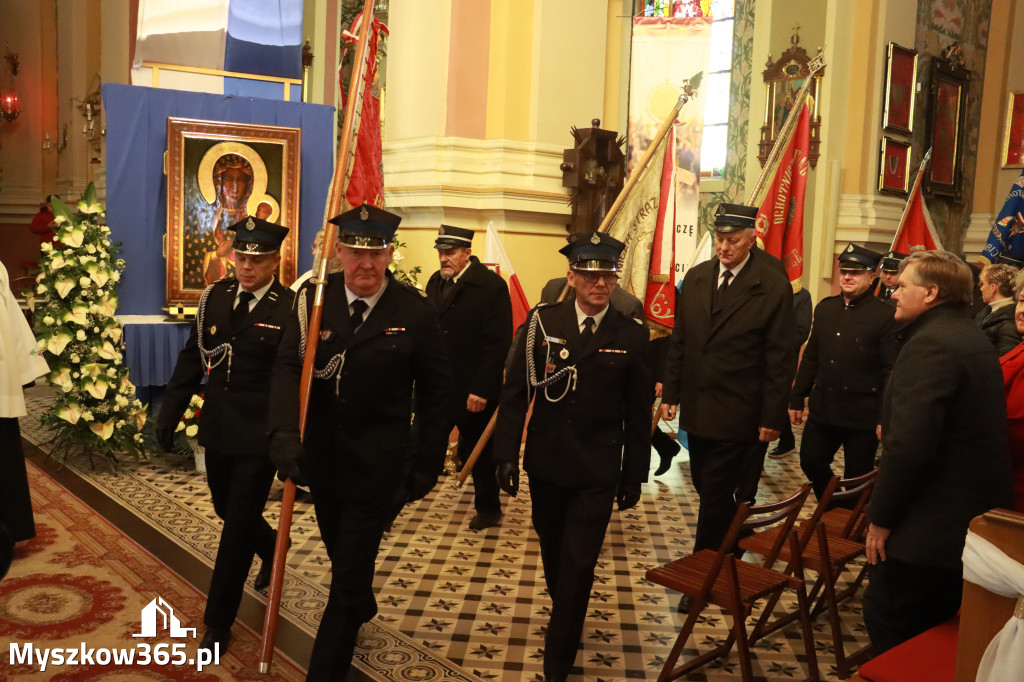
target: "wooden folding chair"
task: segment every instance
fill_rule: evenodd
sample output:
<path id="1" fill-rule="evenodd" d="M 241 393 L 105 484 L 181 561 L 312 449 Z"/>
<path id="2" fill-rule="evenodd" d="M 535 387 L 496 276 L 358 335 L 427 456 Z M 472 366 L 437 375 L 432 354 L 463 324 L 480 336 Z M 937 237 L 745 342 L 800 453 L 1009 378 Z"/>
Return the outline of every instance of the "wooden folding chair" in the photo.
<path id="1" fill-rule="evenodd" d="M 837 489 L 833 492 L 832 502 L 833 506 L 823 514 L 822 519 L 828 535 L 856 541 L 863 541 L 868 525 L 866 514 L 866 508 L 878 474 L 879 469 L 875 468 L 866 473 L 856 477 L 838 479 Z"/>
<path id="2" fill-rule="evenodd" d="M 848 533 L 855 536 L 876 476 L 870 473 L 862 476 L 856 484 L 833 477 L 820 498 L 810 518 L 800 524 L 796 546 L 800 556 L 800 562 L 793 562 L 790 547 L 784 544 L 775 556 L 777 560 L 789 563 L 786 572 L 792 572 L 795 566 L 817 573 L 817 578 L 807 597 L 814 606 L 810 611 L 811 618 L 827 609 L 838 670 L 843 677 L 848 676 L 851 667 L 868 655 L 870 648 L 865 647 L 848 656 L 845 652 L 837 604 L 853 594 L 859 586 L 863 573 L 845 590 L 837 592 L 838 578 L 849 563 L 864 553 L 864 543 L 842 537 Z M 804 615 L 797 611 L 791 612 L 775 620 L 771 619 L 779 595 L 773 595 L 768 601 L 752 632 L 752 637 L 757 639 L 791 623 Z M 780 535 L 776 528 L 740 540 L 739 546 L 747 550 L 770 558 Z M 833 524 L 833 534 L 829 534 L 824 520 L 830 511 L 841 507 L 850 514 L 835 516 L 844 521 Z M 853 503 L 852 509 L 832 505 Z"/>
<path id="3" fill-rule="evenodd" d="M 662 566 L 648 570 L 645 577 L 650 581 L 688 595 L 693 599 L 687 617 L 658 678 L 660 682 L 676 679 L 715 659 L 727 656 L 735 643 L 738 650 L 738 660 L 744 682 L 753 682 L 750 649 L 758 637 L 748 637 L 745 622 L 757 600 L 779 594 L 786 588 L 796 590 L 809 672 L 808 681 L 815 682 L 819 677 L 809 614 L 809 605 L 800 564 L 801 554 L 798 550 L 798 535 L 794 526 L 811 487 L 806 483 L 794 496 L 780 502 L 753 507 L 746 503 L 741 504 L 718 551 L 702 550 Z M 723 644 L 680 665 L 676 664 L 701 612 L 707 604 L 713 604 L 729 611 L 732 619 L 730 634 Z M 775 525 L 779 528 L 777 539 L 761 566 L 735 558 L 732 552 L 742 531 Z M 783 547 L 787 546 L 792 560 L 784 573 L 771 568 Z"/>

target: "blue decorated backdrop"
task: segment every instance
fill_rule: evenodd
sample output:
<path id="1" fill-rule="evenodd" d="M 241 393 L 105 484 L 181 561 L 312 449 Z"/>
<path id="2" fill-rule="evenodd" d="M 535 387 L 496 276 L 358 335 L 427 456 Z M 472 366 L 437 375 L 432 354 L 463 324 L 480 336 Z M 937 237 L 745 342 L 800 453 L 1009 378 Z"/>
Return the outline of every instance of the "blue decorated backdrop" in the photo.
<path id="1" fill-rule="evenodd" d="M 324 206 L 333 170 L 332 137 L 335 123 L 334 108 L 323 105 L 181 91 L 105 83 L 102 94 L 107 118 L 107 218 L 113 240 L 123 242 L 121 257 L 127 262 L 119 289 L 118 315 L 144 315 L 161 313 L 165 303 L 165 261 L 161 252 L 162 238 L 166 231 L 167 181 L 163 173 L 163 154 L 167 147 L 167 118 L 171 116 L 249 124 L 299 127 L 302 131 L 298 273 L 302 273 L 312 267 L 311 245 L 322 224 Z"/>

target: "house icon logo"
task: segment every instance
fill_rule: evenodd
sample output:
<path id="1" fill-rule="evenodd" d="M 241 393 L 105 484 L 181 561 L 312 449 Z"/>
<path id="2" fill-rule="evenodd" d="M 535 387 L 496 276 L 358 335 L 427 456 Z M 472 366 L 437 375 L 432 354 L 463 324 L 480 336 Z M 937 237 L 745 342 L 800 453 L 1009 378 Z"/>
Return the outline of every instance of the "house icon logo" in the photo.
<path id="1" fill-rule="evenodd" d="M 196 628 L 182 628 L 179 620 L 174 614 L 173 608 L 159 595 L 141 610 L 142 633 L 133 634 L 133 637 L 157 637 L 158 624 L 162 624 L 162 630 L 168 631 L 170 638 L 183 638 L 196 635 Z"/>

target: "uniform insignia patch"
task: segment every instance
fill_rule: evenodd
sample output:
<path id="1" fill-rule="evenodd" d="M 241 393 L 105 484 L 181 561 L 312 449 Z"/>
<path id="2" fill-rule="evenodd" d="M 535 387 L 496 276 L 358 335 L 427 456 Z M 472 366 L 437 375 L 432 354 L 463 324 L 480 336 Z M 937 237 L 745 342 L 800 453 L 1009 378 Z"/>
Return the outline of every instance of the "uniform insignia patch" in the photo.
<path id="1" fill-rule="evenodd" d="M 569 357 L 569 353 L 568 349 L 564 348 L 559 352 L 559 357 L 564 360 L 568 358 Z"/>
<path id="2" fill-rule="evenodd" d="M 321 341 L 329 342 L 333 338 L 334 334 L 333 330 L 321 330 L 320 337 Z"/>
<path id="3" fill-rule="evenodd" d="M 604 353 L 627 354 L 627 351 L 619 349 L 601 348 L 598 352 Z"/>
<path id="4" fill-rule="evenodd" d="M 547 363 L 545 367 L 545 369 L 546 373 L 550 374 L 556 371 L 556 367 L 554 363 Z"/>
<path id="5" fill-rule="evenodd" d="M 385 328 L 385 335 L 394 335 L 399 334 L 406 331 L 406 328 Z"/>

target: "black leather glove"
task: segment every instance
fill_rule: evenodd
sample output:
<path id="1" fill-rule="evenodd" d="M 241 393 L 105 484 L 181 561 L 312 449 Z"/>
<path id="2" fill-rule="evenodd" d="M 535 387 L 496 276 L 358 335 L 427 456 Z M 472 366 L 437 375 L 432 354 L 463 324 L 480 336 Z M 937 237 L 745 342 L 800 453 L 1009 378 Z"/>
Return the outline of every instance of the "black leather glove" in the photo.
<path id="1" fill-rule="evenodd" d="M 282 428 L 274 431 L 271 437 L 270 457 L 278 472 L 278 479 L 284 481 L 289 479 L 295 484 L 301 486 L 307 485 L 300 469 L 300 462 L 304 454 L 304 450 L 298 430 L 294 428 Z"/>
<path id="2" fill-rule="evenodd" d="M 175 425 L 165 425 L 157 424 L 154 428 L 154 432 L 158 445 L 166 452 L 172 452 L 174 449 L 174 441 Z"/>
<path id="3" fill-rule="evenodd" d="M 513 497 L 517 496 L 519 488 L 519 468 L 517 462 L 507 461 L 498 461 L 496 464 L 496 477 L 499 487 L 508 494 Z"/>
<path id="4" fill-rule="evenodd" d="M 420 472 L 413 472 L 408 478 L 406 486 L 406 503 L 414 502 L 422 499 L 432 491 L 437 481 L 437 475 Z"/>
<path id="5" fill-rule="evenodd" d="M 617 497 L 618 508 L 621 512 L 635 507 L 639 501 L 642 493 L 641 483 L 624 483 L 619 486 Z"/>

